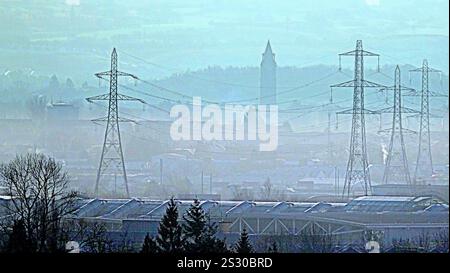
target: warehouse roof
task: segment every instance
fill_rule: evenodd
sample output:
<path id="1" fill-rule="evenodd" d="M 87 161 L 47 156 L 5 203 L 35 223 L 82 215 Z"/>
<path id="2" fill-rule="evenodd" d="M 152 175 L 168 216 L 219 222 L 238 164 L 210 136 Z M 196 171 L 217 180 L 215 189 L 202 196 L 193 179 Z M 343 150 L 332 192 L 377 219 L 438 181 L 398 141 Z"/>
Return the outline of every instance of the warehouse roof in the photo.
<path id="1" fill-rule="evenodd" d="M 265 202 L 243 201 L 217 201 L 205 200 L 201 202 L 201 207 L 213 217 L 237 217 L 241 215 L 261 215 L 265 217 L 272 215 L 287 215 L 333 213 L 364 213 L 368 214 L 375 213 L 422 212 L 448 212 L 448 206 L 440 204 L 430 197 L 397 197 L 375 196 L 366 196 L 357 198 L 347 203 L 305 202 Z M 75 217 L 103 218 L 108 219 L 155 218 L 163 217 L 169 201 L 150 200 L 133 198 L 134 199 L 100 199 L 80 200 L 80 207 L 75 213 Z M 186 200 L 177 200 L 180 217 L 191 206 L 192 201 Z"/>

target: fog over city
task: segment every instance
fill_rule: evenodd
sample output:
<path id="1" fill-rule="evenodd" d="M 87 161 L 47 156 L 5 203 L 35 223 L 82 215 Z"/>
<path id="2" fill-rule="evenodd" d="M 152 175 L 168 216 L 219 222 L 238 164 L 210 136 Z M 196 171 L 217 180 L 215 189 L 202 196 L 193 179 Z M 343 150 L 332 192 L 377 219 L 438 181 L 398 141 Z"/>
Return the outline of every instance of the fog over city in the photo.
<path id="1" fill-rule="evenodd" d="M 432 215 L 444 223 L 448 234 L 449 136 L 449 106 L 448 101 L 449 73 L 448 0 L 389 1 L 385 0 L 317 1 L 198 0 L 186 1 L 169 0 L 133 1 L 101 0 L 53 0 L 49 1 L 1 0 L 0 8 L 0 163 L 8 163 L 18 155 L 37 153 L 57 159 L 69 176 L 68 188 L 78 192 L 87 204 L 93 200 L 109 200 L 116 209 L 130 200 L 162 202 L 172 197 L 183 202 L 199 199 L 205 201 L 222 201 L 227 213 L 233 208 L 241 212 L 261 207 L 268 213 L 296 208 L 304 203 L 323 214 L 365 197 L 371 202 L 394 196 L 409 198 L 430 197 L 433 201 L 425 206 L 441 202 L 446 206 L 447 220 Z M 277 121 L 267 117 L 266 136 L 260 131 L 250 140 L 251 113 L 241 111 L 242 125 L 226 137 L 226 111 L 231 106 L 277 105 Z M 217 139 L 205 139 L 205 125 L 214 123 L 203 115 L 201 121 L 195 120 L 196 99 L 202 100 L 199 114 L 206 107 L 214 105 L 224 126 Z M 189 136 L 174 138 L 173 126 L 179 115 L 176 109 L 187 109 Z M 116 219 L 132 218 L 151 212 L 143 210 L 120 216 Z M 428 114 L 424 109 L 423 93 L 429 96 Z M 101 213 L 89 215 L 90 211 L 79 217 L 103 217 Z M 355 215 L 338 218 L 355 221 L 361 218 Z M 254 116 L 254 127 L 261 118 L 259 114 Z M 203 131 L 196 140 L 196 128 Z M 244 139 L 236 140 L 240 132 Z"/>

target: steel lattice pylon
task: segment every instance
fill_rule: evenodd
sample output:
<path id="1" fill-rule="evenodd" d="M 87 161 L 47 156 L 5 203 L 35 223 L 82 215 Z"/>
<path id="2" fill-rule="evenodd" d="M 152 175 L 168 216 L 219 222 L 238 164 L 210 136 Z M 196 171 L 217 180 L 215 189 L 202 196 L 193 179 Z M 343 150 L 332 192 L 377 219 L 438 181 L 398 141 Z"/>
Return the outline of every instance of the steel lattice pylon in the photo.
<path id="1" fill-rule="evenodd" d="M 383 184 L 394 183 L 402 183 L 411 184 L 409 168 L 407 158 L 403 134 L 404 130 L 412 132 L 411 130 L 404 129 L 402 125 L 402 113 L 416 113 L 419 112 L 402 106 L 402 90 L 414 91 L 413 89 L 401 86 L 401 80 L 400 69 L 398 65 L 395 70 L 395 83 L 393 87 L 382 89 L 383 91 L 394 90 L 394 103 L 393 107 L 386 108 L 377 112 L 381 113 L 392 113 L 392 128 L 383 131 L 390 131 L 390 140 L 383 178 Z"/>
<path id="2" fill-rule="evenodd" d="M 363 50 L 362 41 L 358 40 L 356 43 L 356 49 L 352 51 L 340 54 L 339 57 L 344 56 L 355 56 L 354 67 L 354 79 L 343 83 L 330 86 L 333 87 L 354 87 L 353 96 L 353 109 L 338 112 L 338 114 L 352 114 L 352 123 L 349 155 L 343 191 L 343 195 L 350 196 L 351 188 L 358 184 L 362 186 L 364 194 L 368 195 L 371 189 L 371 185 L 367 152 L 366 141 L 365 114 L 374 114 L 377 112 L 365 109 L 364 104 L 364 88 L 385 88 L 385 86 L 364 80 L 364 56 L 375 56 L 379 58 L 379 55 Z"/>
<path id="3" fill-rule="evenodd" d="M 101 79 L 108 80 L 110 84 L 110 88 L 109 93 L 85 99 L 89 102 L 98 101 L 108 101 L 108 116 L 106 117 L 93 120 L 94 121 L 106 121 L 106 127 L 101 157 L 97 174 L 95 186 L 95 195 L 99 196 L 99 184 L 101 177 L 107 170 L 112 169 L 114 170 L 114 175 L 118 174 L 123 176 L 124 183 L 127 197 L 129 197 L 129 190 L 123 153 L 119 126 L 119 122 L 132 121 L 132 120 L 121 118 L 119 117 L 118 100 L 137 101 L 144 103 L 144 101 L 139 99 L 124 95 L 118 93 L 118 76 L 128 76 L 137 79 L 134 75 L 123 72 L 117 71 L 118 65 L 116 49 L 114 47 L 111 57 L 111 70 L 94 74 Z"/>
<path id="4" fill-rule="evenodd" d="M 410 96 L 420 96 L 421 98 L 420 120 L 419 139 L 419 147 L 413 180 L 414 184 L 418 184 L 425 179 L 431 177 L 434 173 L 433 165 L 431 148 L 430 125 L 430 118 L 429 101 L 430 97 L 444 97 L 446 96 L 434 93 L 429 90 L 429 72 L 435 72 L 440 73 L 441 71 L 428 67 L 428 63 L 426 59 L 423 62 L 422 67 L 409 71 L 412 72 L 420 72 L 422 76 L 422 88 L 419 94 L 415 92 L 408 94 Z"/>

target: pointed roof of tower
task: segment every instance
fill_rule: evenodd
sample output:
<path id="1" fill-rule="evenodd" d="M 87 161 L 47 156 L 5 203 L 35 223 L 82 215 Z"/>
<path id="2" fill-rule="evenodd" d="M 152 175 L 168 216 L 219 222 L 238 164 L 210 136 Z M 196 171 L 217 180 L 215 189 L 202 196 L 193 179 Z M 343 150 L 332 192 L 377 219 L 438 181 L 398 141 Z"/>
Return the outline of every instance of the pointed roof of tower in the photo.
<path id="1" fill-rule="evenodd" d="M 268 40 L 264 54 L 273 54 L 270 42 L 270 40 Z"/>
<path id="2" fill-rule="evenodd" d="M 265 51 L 262 55 L 263 62 L 265 60 L 272 60 L 270 61 L 275 62 L 275 54 L 273 52 L 271 47 L 270 40 L 268 40 Z"/>
<path id="3" fill-rule="evenodd" d="M 399 75 L 400 73 L 400 69 L 399 65 L 397 65 L 395 71 L 396 76 L 398 74 Z"/>

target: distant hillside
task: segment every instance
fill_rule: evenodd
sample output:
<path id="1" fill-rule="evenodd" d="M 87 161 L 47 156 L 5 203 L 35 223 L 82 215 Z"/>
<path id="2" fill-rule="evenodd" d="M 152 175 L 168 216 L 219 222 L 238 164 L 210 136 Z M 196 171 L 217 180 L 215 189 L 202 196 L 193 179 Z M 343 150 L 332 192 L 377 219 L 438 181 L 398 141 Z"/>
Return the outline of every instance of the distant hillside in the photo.
<path id="1" fill-rule="evenodd" d="M 205 100 L 223 102 L 244 100 L 239 104 L 253 104 L 258 102 L 259 90 L 259 67 L 224 67 L 213 66 L 204 69 L 177 74 L 158 80 L 149 81 L 159 88 L 143 83 L 139 83 L 135 86 L 133 81 L 122 81 L 122 84 L 129 85 L 129 89 L 122 88 L 119 92 L 141 98 L 149 103 L 169 110 L 173 103 L 159 98 L 167 98 L 185 103 L 189 103 L 188 99 L 175 94 L 180 93 L 190 96 L 200 96 Z M 93 84 L 74 82 L 69 78 L 59 79 L 57 75 L 51 77 L 39 75 L 36 71 L 24 70 L 22 71 L 6 71 L 0 75 L 0 90 L 3 106 L 1 112 L 6 116 L 14 111 L 14 115 L 23 110 L 26 101 L 33 96 L 44 95 L 50 101 L 60 100 L 74 103 L 83 108 L 89 108 L 83 98 L 108 92 L 107 83 Z M 305 67 L 279 67 L 277 74 L 277 82 L 278 100 L 280 109 L 287 111 L 304 107 L 322 105 L 330 102 L 330 85 L 350 80 L 353 76 L 353 72 L 349 69 L 343 69 L 340 73 L 336 66 L 317 65 Z M 365 79 L 389 86 L 393 85 L 393 79 L 394 66 L 383 66 L 379 74 L 373 64 L 366 64 Z M 333 102 L 342 108 L 350 108 L 352 104 L 352 90 L 348 88 L 336 88 L 333 92 Z M 368 89 L 366 93 L 366 106 L 376 108 L 386 107 L 386 98 L 384 94 Z M 413 66 L 401 66 L 403 85 L 420 89 L 420 77 L 419 73 L 412 74 L 410 79 L 408 71 Z M 447 93 L 449 83 L 447 74 L 442 77 L 442 86 L 440 76 L 433 73 L 430 77 L 430 89 L 439 92 Z M 441 113 L 447 104 L 446 97 L 432 100 L 432 107 Z M 404 104 L 412 108 L 419 109 L 419 98 L 404 98 Z M 153 118 L 163 118 L 168 115 L 158 110 L 147 107 L 148 114 Z M 138 104 L 125 104 L 122 109 L 142 109 Z M 312 112 L 319 109 L 292 112 L 291 117 L 304 112 Z M 89 117 L 90 109 L 84 116 Z M 391 101 L 392 93 L 387 99 Z M 12 103 L 11 108 L 7 103 Z M 95 108 L 98 112 L 102 109 Z M 148 96 L 143 93 L 153 95 Z"/>
<path id="2" fill-rule="evenodd" d="M 178 91 L 190 96 L 196 95 L 206 99 L 217 101 L 231 101 L 255 98 L 259 96 L 259 67 L 228 67 L 224 68 L 215 66 L 205 69 L 173 75 L 162 80 L 154 81 L 154 83 L 165 88 Z M 325 103 L 329 101 L 329 95 L 330 85 L 350 80 L 353 76 L 353 71 L 344 68 L 341 73 L 336 66 L 317 65 L 302 68 L 294 67 L 279 67 L 277 73 L 277 82 L 278 102 L 283 103 L 290 100 L 298 99 L 298 103 L 310 104 Z M 372 81 L 389 86 L 393 85 L 394 66 L 382 66 L 379 74 L 373 65 L 367 66 L 365 72 L 366 79 Z M 408 71 L 414 67 L 401 65 L 403 85 L 415 88 L 420 88 L 420 75 L 411 75 L 411 83 Z M 439 75 L 430 75 L 430 86 L 432 90 L 439 91 L 448 90 L 448 76 L 444 75 L 442 79 L 442 88 Z M 332 93 L 335 101 L 351 98 L 351 90 L 337 89 Z M 170 95 L 166 91 L 153 90 L 161 95 Z M 372 98 L 368 98 L 369 103 Z M 249 102 L 258 102 L 254 100 Z"/>

